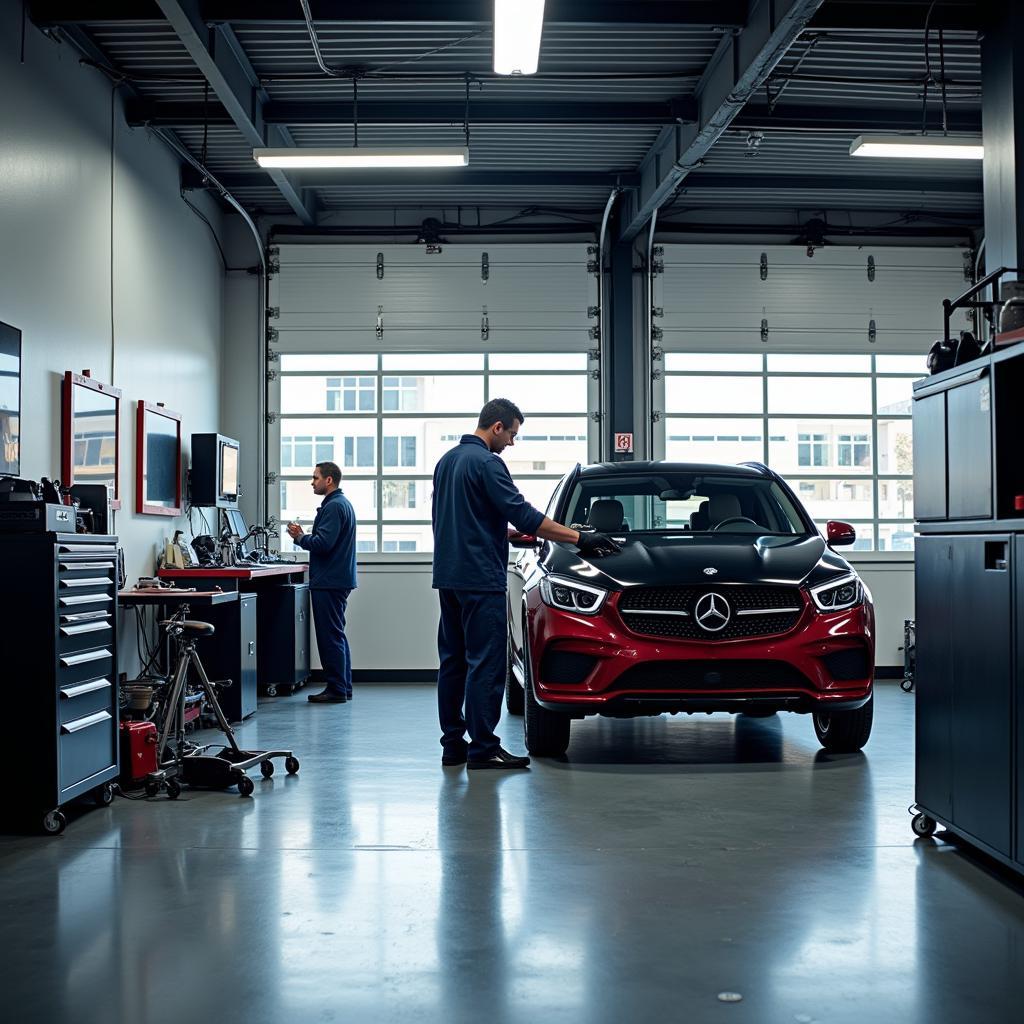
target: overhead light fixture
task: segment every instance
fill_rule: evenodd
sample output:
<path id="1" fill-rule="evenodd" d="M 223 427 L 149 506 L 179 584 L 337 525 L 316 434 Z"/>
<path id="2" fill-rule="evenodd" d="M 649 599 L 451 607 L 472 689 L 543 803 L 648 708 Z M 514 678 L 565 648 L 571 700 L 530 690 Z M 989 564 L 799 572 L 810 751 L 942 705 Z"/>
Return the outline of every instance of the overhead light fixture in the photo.
<path id="1" fill-rule="evenodd" d="M 499 75 L 529 75 L 537 73 L 544 16 L 544 0 L 494 0 L 494 72 Z"/>
<path id="2" fill-rule="evenodd" d="M 984 148 L 980 139 L 940 135 L 866 135 L 857 137 L 850 147 L 850 156 L 871 157 L 938 159 L 983 160 Z"/>
<path id="3" fill-rule="evenodd" d="M 463 167 L 469 164 L 469 147 L 438 147 L 382 148 L 347 147 L 343 148 L 283 148 L 253 149 L 253 157 L 263 168 L 298 169 L 331 168 L 339 169 L 352 168 Z"/>

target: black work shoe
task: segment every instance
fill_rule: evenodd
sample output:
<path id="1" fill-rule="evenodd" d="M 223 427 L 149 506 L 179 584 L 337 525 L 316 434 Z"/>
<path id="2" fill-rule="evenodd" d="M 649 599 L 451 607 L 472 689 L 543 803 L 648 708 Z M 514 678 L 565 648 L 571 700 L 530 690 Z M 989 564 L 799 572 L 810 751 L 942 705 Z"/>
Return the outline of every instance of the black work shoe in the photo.
<path id="1" fill-rule="evenodd" d="M 309 695 L 307 699 L 312 703 L 343 703 L 347 702 L 346 696 L 342 694 L 338 694 L 326 689 L 319 693 Z"/>
<path id="2" fill-rule="evenodd" d="M 441 763 L 443 767 L 455 767 L 464 765 L 467 761 L 467 753 L 465 747 L 461 750 L 457 750 L 445 751 L 442 756 Z"/>
<path id="3" fill-rule="evenodd" d="M 513 755 L 499 747 L 498 751 L 490 758 L 479 760 L 470 759 L 467 763 L 467 769 L 521 769 L 528 768 L 530 764 L 530 758 L 525 756 L 520 757 Z"/>

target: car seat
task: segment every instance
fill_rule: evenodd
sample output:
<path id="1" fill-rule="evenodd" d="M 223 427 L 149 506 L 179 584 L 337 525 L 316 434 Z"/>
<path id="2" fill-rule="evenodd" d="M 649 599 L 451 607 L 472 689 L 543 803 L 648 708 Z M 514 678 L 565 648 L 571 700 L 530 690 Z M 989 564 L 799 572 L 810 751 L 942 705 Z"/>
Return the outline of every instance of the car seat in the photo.
<path id="1" fill-rule="evenodd" d="M 591 504 L 587 522 L 596 531 L 606 533 L 622 532 L 624 527 L 624 505 L 616 499 L 600 499 Z"/>
<path id="2" fill-rule="evenodd" d="M 739 499 L 735 494 L 721 494 L 710 496 L 708 512 L 710 521 L 712 527 L 717 526 L 724 521 L 738 517 L 742 517 L 743 513 Z"/>
<path id="3" fill-rule="evenodd" d="M 709 504 L 708 500 L 704 500 L 699 505 L 697 510 L 690 514 L 689 519 L 690 530 L 698 532 L 708 530 L 710 526 L 709 511 L 708 513 Z"/>

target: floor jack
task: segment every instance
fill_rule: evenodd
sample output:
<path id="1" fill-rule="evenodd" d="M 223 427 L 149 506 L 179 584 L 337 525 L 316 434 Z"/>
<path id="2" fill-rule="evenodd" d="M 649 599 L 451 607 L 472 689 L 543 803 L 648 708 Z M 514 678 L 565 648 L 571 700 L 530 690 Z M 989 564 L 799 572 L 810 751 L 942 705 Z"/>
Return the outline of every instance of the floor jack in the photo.
<path id="1" fill-rule="evenodd" d="M 188 619 L 189 607 L 184 603 L 171 619 L 160 622 L 168 637 L 176 642 L 176 661 L 164 707 L 166 711 L 159 737 L 157 749 L 162 759 L 159 768 L 146 777 L 145 790 L 148 796 L 154 796 L 163 789 L 172 800 L 180 795 L 182 783 L 201 788 L 226 789 L 235 785 L 242 797 L 254 793 L 255 783 L 246 773 L 248 769 L 258 764 L 265 779 L 274 774 L 273 757 L 284 758 L 286 771 L 292 776 L 299 771 L 299 761 L 290 750 L 251 751 L 241 749 L 217 699 L 215 685 L 209 680 L 195 647 L 199 637 L 214 635 L 213 624 Z M 206 753 L 212 745 L 197 748 L 187 742 L 185 736 L 186 682 L 190 665 L 194 669 L 202 689 L 228 744 L 214 754 Z M 174 732 L 174 747 L 167 746 Z"/>

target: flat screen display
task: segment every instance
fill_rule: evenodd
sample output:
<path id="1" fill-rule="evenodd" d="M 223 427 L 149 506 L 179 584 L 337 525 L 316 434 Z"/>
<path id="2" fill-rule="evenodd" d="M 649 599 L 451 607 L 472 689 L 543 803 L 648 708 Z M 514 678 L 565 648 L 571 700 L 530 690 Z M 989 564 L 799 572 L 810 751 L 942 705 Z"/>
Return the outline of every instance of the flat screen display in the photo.
<path id="1" fill-rule="evenodd" d="M 145 477 L 144 492 L 145 504 L 174 509 L 178 503 L 179 439 L 179 425 L 177 421 L 147 410 L 145 417 Z"/>
<path id="2" fill-rule="evenodd" d="M 115 493 L 117 446 L 117 400 L 115 396 L 75 384 L 73 388 L 72 418 L 73 478 L 76 483 L 101 483 L 107 486 L 112 497 Z"/>
<path id="3" fill-rule="evenodd" d="M 21 331 L 0 321 L 0 473 L 20 475 L 20 419 Z"/>
<path id="4" fill-rule="evenodd" d="M 243 515 L 238 509 L 225 509 L 224 512 L 229 530 L 232 535 L 240 539 L 247 535 L 248 529 Z"/>
<path id="5" fill-rule="evenodd" d="M 220 496 L 225 497 L 235 497 L 238 493 L 238 448 L 229 444 L 221 443 L 220 450 Z"/>

